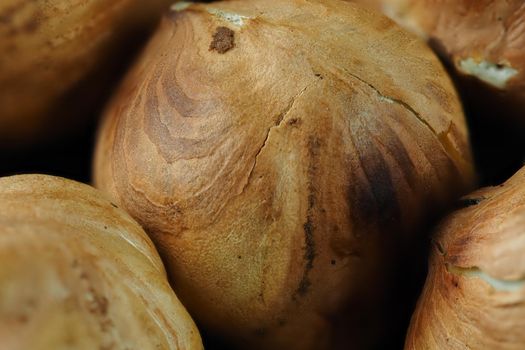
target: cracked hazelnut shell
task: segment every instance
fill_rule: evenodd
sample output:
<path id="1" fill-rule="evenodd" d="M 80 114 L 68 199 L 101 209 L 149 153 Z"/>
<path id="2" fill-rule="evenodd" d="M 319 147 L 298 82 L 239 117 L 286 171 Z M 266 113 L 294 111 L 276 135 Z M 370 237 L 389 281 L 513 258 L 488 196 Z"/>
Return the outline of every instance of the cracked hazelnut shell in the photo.
<path id="1" fill-rule="evenodd" d="M 88 186 L 60 178 L 41 175 L 23 175 L 0 179 L 0 348 L 12 350 L 107 349 L 202 349 L 199 333 L 189 315 L 169 286 L 163 265 L 151 241 L 139 225 L 126 213 L 104 198 L 103 194 Z"/>
<path id="2" fill-rule="evenodd" d="M 379 9 L 406 28 L 416 33 L 429 42 L 443 58 L 449 62 L 463 79 L 462 83 L 467 96 L 477 103 L 484 103 L 494 109 L 494 114 L 499 118 L 502 114 L 525 125 L 525 3 L 521 0 L 449 0 L 445 1 L 387 0 L 353 0 Z M 476 91 L 477 95 L 471 91 Z"/>
<path id="3" fill-rule="evenodd" d="M 491 349 L 514 350 L 525 349 L 525 168 L 523 168 L 503 185 L 479 190 L 464 198 L 461 202 L 465 207 L 450 215 L 440 226 L 435 234 L 427 280 L 423 291 L 412 319 L 406 342 L 405 349 Z"/>
<path id="4" fill-rule="evenodd" d="M 169 6 L 170 2 L 166 0 L 155 0 L 146 2 L 139 0 L 121 0 L 108 2 L 101 0 L 1 0 L 0 5 L 0 91 L 0 147 L 11 147 L 25 145 L 82 123 L 80 118 L 90 118 L 82 113 L 101 98 L 101 91 L 105 91 L 112 83 L 111 79 L 116 79 L 120 64 L 126 60 L 123 55 L 130 51 L 128 47 L 134 45 L 133 38 L 141 38 L 158 19 L 161 11 Z"/>
<path id="5" fill-rule="evenodd" d="M 94 168 L 95 185 L 109 194 L 145 227 L 165 260 L 177 292 L 197 321 L 210 331 L 218 333 L 244 348 L 327 349 L 362 344 L 379 337 L 373 331 L 365 337 L 362 324 L 381 295 L 388 294 L 389 287 L 384 285 L 398 246 L 421 238 L 416 229 L 427 214 L 472 186 L 473 176 L 467 131 L 458 98 L 445 72 L 432 52 L 414 36 L 387 19 L 343 1 L 258 0 L 177 5 L 165 19 L 107 109 L 98 137 Z"/>

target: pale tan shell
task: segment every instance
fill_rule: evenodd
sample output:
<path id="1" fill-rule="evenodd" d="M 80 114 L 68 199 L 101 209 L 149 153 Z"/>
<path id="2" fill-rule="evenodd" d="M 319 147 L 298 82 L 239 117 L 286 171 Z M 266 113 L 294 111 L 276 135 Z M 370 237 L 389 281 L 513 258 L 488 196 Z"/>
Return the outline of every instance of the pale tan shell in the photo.
<path id="1" fill-rule="evenodd" d="M 435 235 L 428 277 L 409 330 L 405 348 L 417 350 L 430 349 L 486 349 L 517 350 L 525 350 L 525 167 L 503 185 L 480 190 L 464 198 L 463 202 L 467 207 L 452 214 L 441 224 Z"/>
<path id="2" fill-rule="evenodd" d="M 126 61 L 123 57 L 112 57 L 123 53 L 122 41 L 133 42 L 132 38 L 154 24 L 163 9 L 172 1 L 166 0 L 9 0 L 0 0 L 0 145 L 8 147 L 12 143 L 27 143 L 42 133 L 54 131 L 66 125 L 79 123 L 75 120 L 86 106 L 76 106 L 69 99 L 71 90 L 80 89 L 85 80 L 90 80 L 90 90 L 83 92 L 90 96 L 107 87 L 93 82 L 92 74 L 101 73 L 111 76 L 116 75 L 103 67 L 110 61 Z M 102 75 L 99 79 L 107 83 Z M 83 102 L 80 97 L 77 102 Z"/>
<path id="3" fill-rule="evenodd" d="M 366 313 L 387 290 L 382 283 L 400 243 L 417 239 L 415 228 L 434 206 L 441 206 L 472 185 L 473 180 L 466 125 L 454 89 L 434 54 L 422 43 L 389 20 L 341 1 L 251 0 L 190 5 L 167 16 L 108 109 L 98 138 L 94 175 L 96 186 L 107 192 L 146 228 L 164 257 L 178 294 L 200 323 L 245 347 L 298 349 L 333 348 L 336 337 L 346 338 L 343 344 L 359 344 L 365 333 L 353 324 L 363 322 L 358 312 Z"/>
<path id="4" fill-rule="evenodd" d="M 199 333 L 189 315 L 169 286 L 163 265 L 152 243 L 137 223 L 93 188 L 68 180 L 44 175 L 25 175 L 0 178 L 0 350 L 133 349 L 202 349 Z"/>

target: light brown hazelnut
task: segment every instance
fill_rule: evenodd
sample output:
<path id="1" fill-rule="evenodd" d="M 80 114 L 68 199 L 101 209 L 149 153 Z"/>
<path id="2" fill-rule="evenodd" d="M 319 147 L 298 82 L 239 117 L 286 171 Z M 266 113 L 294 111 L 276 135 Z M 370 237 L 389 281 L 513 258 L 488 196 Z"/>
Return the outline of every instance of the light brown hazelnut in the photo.
<path id="1" fill-rule="evenodd" d="M 99 133 L 94 168 L 95 183 L 140 222 L 152 238 L 166 262 L 177 293 L 199 323 L 244 348 L 291 349 L 332 349 L 351 344 L 366 349 L 369 341 L 379 340 L 372 327 L 363 327 L 364 317 L 391 288 L 385 283 L 400 246 L 419 240 L 418 225 L 435 207 L 441 207 L 474 184 L 467 131 L 460 104 L 448 76 L 433 53 L 421 41 L 386 18 L 344 1 L 251 0 L 177 5 L 164 21 L 108 108 Z"/>
<path id="2" fill-rule="evenodd" d="M 112 83 L 112 79 L 117 79 L 119 66 L 116 62 L 124 63 L 129 49 L 158 19 L 161 11 L 169 6 L 169 0 L 118 0 L 114 1 L 92 0 L 1 0 L 0 8 L 0 147 L 14 147 L 26 145 L 53 134 L 57 135 L 82 123 L 82 119 L 92 118 L 92 115 L 84 115 L 84 109 L 92 108 L 90 104 L 103 99 L 100 92 L 105 92 Z"/>
<path id="3" fill-rule="evenodd" d="M 440 225 L 435 234 L 428 277 L 413 317 L 406 341 L 405 349 L 452 349 L 487 349 L 516 350 L 525 349 L 525 169 L 524 167 L 502 186 L 490 187 L 476 191 L 463 199 L 464 208 L 452 214 Z"/>
<path id="4" fill-rule="evenodd" d="M 199 332 L 185 309 L 169 286 L 163 265 L 151 241 L 139 225 L 127 214 L 93 188 L 65 179 L 41 175 L 23 175 L 0 179 L 0 349 L 21 350 L 164 349 L 197 350 L 202 348 Z"/>

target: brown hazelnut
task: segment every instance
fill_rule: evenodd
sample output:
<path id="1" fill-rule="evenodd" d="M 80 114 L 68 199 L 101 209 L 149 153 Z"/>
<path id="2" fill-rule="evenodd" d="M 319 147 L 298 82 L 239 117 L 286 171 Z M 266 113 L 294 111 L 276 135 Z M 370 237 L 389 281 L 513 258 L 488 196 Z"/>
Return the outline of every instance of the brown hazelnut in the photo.
<path id="1" fill-rule="evenodd" d="M 118 64 L 126 61 L 124 54 L 128 53 L 131 39 L 139 37 L 158 20 L 161 11 L 169 6 L 169 0 L 121 0 L 115 1 L 93 0 L 1 0 L 0 8 L 0 147 L 13 147 L 25 145 L 53 134 L 58 134 L 91 116 L 84 115 L 83 111 L 102 98 L 101 93 L 117 78 Z"/>
<path id="2" fill-rule="evenodd" d="M 386 18 L 343 1 L 251 0 L 195 4 L 177 4 L 162 24 L 108 108 L 100 130 L 94 166 L 94 183 L 132 214 L 151 235 L 166 263 L 176 290 L 194 317 L 207 329 L 222 334 L 243 348 L 294 349 L 333 349 L 340 338 L 344 347 L 378 336 L 361 331 L 362 317 L 377 301 L 376 296 L 388 294 L 389 288 L 383 285 L 400 242 L 414 242 L 420 222 L 435 206 L 442 206 L 474 184 L 467 131 L 458 98 L 440 62 L 424 44 Z"/>
<path id="3" fill-rule="evenodd" d="M 423 291 L 412 319 L 406 342 L 405 349 L 500 349 L 504 350 L 525 349 L 525 169 L 524 167 L 503 185 L 479 190 L 464 198 L 462 202 L 465 207 L 449 216 L 439 227 L 435 233 L 428 277 Z"/>
<path id="4" fill-rule="evenodd" d="M 199 333 L 189 315 L 169 286 L 163 265 L 150 239 L 137 223 L 127 214 L 93 188 L 69 180 L 43 175 L 23 175 L 0 179 L 0 348 L 12 350 L 101 349 L 179 349 L 183 350 L 202 349 Z"/>
<path id="5" fill-rule="evenodd" d="M 470 99 L 494 109 L 493 114 L 499 118 L 504 117 L 519 122 L 525 126 L 525 8 L 523 0 L 450 0 L 444 1 L 422 0 L 351 0 L 378 8 L 406 28 L 416 33 L 429 42 L 443 58 L 451 64 L 462 79 L 461 83 L 465 94 Z"/>

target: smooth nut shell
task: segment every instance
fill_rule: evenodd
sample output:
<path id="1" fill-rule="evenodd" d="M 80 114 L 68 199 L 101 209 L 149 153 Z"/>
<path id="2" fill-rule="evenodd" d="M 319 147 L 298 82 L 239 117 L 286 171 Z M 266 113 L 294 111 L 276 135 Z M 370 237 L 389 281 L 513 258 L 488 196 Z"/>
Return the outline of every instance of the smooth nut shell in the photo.
<path id="1" fill-rule="evenodd" d="M 117 349 L 202 349 L 199 333 L 190 317 L 169 286 L 163 265 L 151 241 L 137 223 L 92 187 L 64 179 L 39 174 L 0 178 L 0 350 Z"/>
<path id="2" fill-rule="evenodd" d="M 154 0 L 150 1 L 132 0 L 105 1 L 99 0 L 1 0 L 0 8 L 0 146 L 12 146 L 31 142 L 47 133 L 55 133 L 59 130 L 79 123 L 85 109 L 93 108 L 88 104 L 100 100 L 100 91 L 106 91 L 111 82 L 106 77 L 117 78 L 115 71 L 119 70 L 116 62 L 125 62 L 124 52 L 128 51 L 125 46 L 141 37 L 145 31 L 155 23 L 161 12 L 171 2 L 166 0 Z"/>
<path id="3" fill-rule="evenodd" d="M 347 339 L 342 344 L 358 345 L 363 335 L 360 316 L 349 322 L 360 307 L 367 311 L 387 289 L 382 284 L 400 243 L 417 239 L 415 229 L 431 208 L 442 205 L 472 185 L 473 179 L 466 126 L 455 91 L 439 62 L 426 46 L 389 20 L 348 3 L 337 1 L 257 1 L 253 0 L 195 4 L 167 16 L 107 110 L 98 138 L 94 177 L 96 186 L 106 191 L 146 228 L 164 257 L 178 293 L 199 322 L 212 331 L 218 332 L 244 347 L 302 349 L 334 348 L 337 327 Z"/>
<path id="4" fill-rule="evenodd" d="M 435 234 L 428 278 L 412 319 L 406 342 L 405 349 L 491 349 L 514 350 L 525 349 L 525 167 L 503 185 L 480 190 L 464 198 L 462 202 L 466 207 L 450 215 L 440 226 Z"/>

